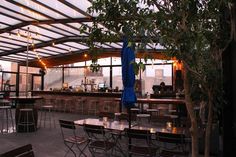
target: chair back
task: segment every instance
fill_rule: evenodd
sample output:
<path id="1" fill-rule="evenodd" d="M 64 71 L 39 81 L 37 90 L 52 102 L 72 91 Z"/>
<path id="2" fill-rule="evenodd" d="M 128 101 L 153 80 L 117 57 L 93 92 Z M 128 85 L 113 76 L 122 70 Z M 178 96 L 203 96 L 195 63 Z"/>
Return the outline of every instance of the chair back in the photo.
<path id="1" fill-rule="evenodd" d="M 161 132 L 157 132 L 156 135 L 158 141 L 161 142 L 169 143 L 180 144 L 184 144 L 185 142 L 185 135 L 183 134 L 177 134 L 169 133 Z"/>
<path id="2" fill-rule="evenodd" d="M 125 130 L 126 134 L 128 137 L 128 138 L 141 139 L 149 140 L 151 139 L 151 135 L 150 130 L 145 130 L 131 129 L 126 128 Z"/>
<path id="3" fill-rule="evenodd" d="M 75 125 L 73 121 L 59 120 L 59 121 L 61 128 L 71 129 L 75 130 L 76 129 Z"/>
<path id="4" fill-rule="evenodd" d="M 118 117 L 117 115 L 117 119 L 120 121 L 128 121 L 129 117 L 128 119 L 128 114 L 126 113 L 121 113 Z"/>
<path id="5" fill-rule="evenodd" d="M 74 131 L 76 131 L 76 127 L 73 121 L 61 120 L 59 120 L 61 131 L 61 132 L 63 139 L 64 140 L 69 137 L 74 137 L 76 136 L 76 132 Z"/>
<path id="6" fill-rule="evenodd" d="M 101 134 L 101 135 L 105 134 L 104 126 L 94 125 L 88 124 L 84 124 L 84 129 L 85 131 L 89 136 L 93 134 Z"/>
<path id="7" fill-rule="evenodd" d="M 110 112 L 100 112 L 99 114 L 99 118 L 107 117 L 109 119 L 114 119 L 115 116 L 114 113 Z"/>
<path id="8" fill-rule="evenodd" d="M 32 147 L 32 145 L 30 144 L 25 145 L 20 147 L 7 152 L 0 155 L 0 157 L 34 157 L 34 153 Z"/>

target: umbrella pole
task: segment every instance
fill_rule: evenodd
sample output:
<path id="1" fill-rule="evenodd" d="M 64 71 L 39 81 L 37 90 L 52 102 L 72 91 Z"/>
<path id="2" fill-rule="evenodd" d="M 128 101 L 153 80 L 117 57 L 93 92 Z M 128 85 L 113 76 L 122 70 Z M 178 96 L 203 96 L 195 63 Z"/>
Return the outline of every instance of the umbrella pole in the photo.
<path id="1" fill-rule="evenodd" d="M 131 109 L 132 108 L 128 107 L 128 117 L 129 129 L 131 129 Z M 131 139 L 129 136 L 129 148 L 128 148 L 130 152 L 131 146 Z M 132 157 L 131 153 L 130 155 L 129 153 L 129 157 Z"/>

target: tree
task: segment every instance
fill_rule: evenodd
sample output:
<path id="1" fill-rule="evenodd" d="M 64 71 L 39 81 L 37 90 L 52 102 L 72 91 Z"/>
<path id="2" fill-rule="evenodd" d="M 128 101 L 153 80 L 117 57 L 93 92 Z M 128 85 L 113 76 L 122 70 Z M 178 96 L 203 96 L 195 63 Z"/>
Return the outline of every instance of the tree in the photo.
<path id="1" fill-rule="evenodd" d="M 147 43 L 162 44 L 168 51 L 167 55 L 171 57 L 175 56 L 178 59 L 182 60 L 184 64 L 184 81 L 186 105 L 191 121 L 191 126 L 190 130 L 192 138 L 192 157 L 198 157 L 198 131 L 199 125 L 197 122 L 197 118 L 194 112 L 194 104 L 200 100 L 207 102 L 208 114 L 205 141 L 205 157 L 209 156 L 210 135 L 213 118 L 217 110 L 222 104 L 222 53 L 232 38 L 232 29 L 231 25 L 221 26 L 224 10 L 230 9 L 230 0 L 97 0 L 92 2 L 92 6 L 88 9 L 90 13 L 98 14 L 91 30 L 90 41 L 97 40 L 104 41 L 118 39 L 125 35 L 131 42 L 135 37 L 140 39 L 139 47 L 144 48 Z M 108 31 L 102 27 L 99 27 L 100 24 L 113 31 Z M 228 23 L 233 23 L 230 17 Z M 199 91 L 197 97 L 196 96 L 196 91 Z"/>

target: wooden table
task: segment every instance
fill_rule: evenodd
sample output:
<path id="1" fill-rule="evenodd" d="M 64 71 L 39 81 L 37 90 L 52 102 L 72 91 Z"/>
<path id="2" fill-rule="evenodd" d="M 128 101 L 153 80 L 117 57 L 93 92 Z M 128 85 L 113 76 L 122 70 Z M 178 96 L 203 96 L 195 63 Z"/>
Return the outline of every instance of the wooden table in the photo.
<path id="1" fill-rule="evenodd" d="M 155 99 L 141 98 L 137 98 L 137 103 L 143 104 L 147 103 L 145 104 L 172 104 L 176 105 L 185 104 L 185 100 L 183 99 L 168 98 L 162 99 Z M 113 100 L 121 102 L 121 98 L 116 98 Z M 122 105 L 120 102 L 120 113 L 122 110 Z"/>

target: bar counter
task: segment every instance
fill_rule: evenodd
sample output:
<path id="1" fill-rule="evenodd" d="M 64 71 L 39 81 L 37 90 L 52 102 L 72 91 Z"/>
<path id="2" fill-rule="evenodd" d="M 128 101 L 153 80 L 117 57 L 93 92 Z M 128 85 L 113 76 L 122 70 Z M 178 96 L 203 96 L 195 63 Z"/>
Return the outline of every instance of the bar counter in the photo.
<path id="1" fill-rule="evenodd" d="M 46 94 L 55 95 L 76 96 L 95 97 L 107 97 L 120 98 L 121 96 L 121 92 L 78 92 L 62 91 L 33 91 L 33 95 L 48 95 Z"/>
<path id="2" fill-rule="evenodd" d="M 44 98 L 43 102 L 39 102 L 37 106 L 40 108 L 41 105 L 52 105 L 54 106 L 54 110 L 58 111 L 67 112 L 86 114 L 92 115 L 96 115 L 100 112 L 119 112 L 119 102 L 113 100 L 116 98 L 120 98 L 122 93 L 118 92 L 112 92 L 114 93 L 108 92 L 80 92 L 60 91 L 32 91 L 33 96 L 41 96 Z"/>

